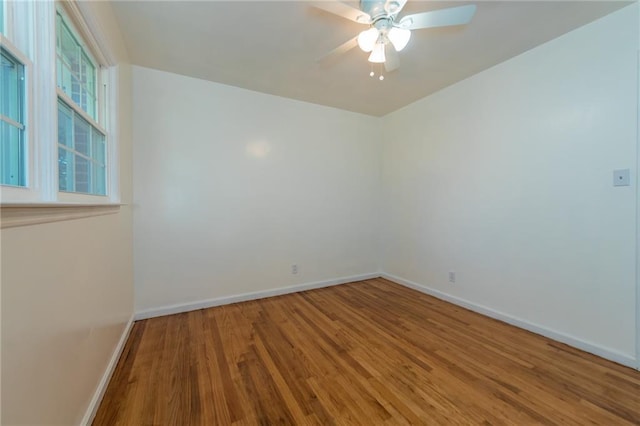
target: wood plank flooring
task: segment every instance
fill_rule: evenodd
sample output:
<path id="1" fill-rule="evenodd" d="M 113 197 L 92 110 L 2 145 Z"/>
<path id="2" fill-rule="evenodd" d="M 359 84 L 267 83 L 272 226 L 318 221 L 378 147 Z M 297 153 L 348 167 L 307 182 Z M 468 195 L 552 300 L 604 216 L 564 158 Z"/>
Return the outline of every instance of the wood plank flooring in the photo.
<path id="1" fill-rule="evenodd" d="M 94 425 L 257 425 L 285 424 L 308 425 L 448 425 L 487 424 L 640 425 L 640 372 L 619 365 L 381 279 L 377 279 L 136 322 L 95 419 Z"/>

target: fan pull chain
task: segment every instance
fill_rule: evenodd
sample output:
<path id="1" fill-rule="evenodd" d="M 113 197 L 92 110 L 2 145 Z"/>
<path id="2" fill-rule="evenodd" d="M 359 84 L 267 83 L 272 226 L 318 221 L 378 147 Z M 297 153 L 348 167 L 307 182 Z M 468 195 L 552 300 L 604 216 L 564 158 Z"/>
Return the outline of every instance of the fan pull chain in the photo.
<path id="1" fill-rule="evenodd" d="M 381 64 L 377 66 L 379 66 L 381 70 L 379 72 L 378 79 L 379 81 L 383 81 L 385 77 L 384 76 L 382 72 L 382 66 Z M 374 78 L 376 75 L 375 71 L 374 70 L 374 65 L 375 64 L 371 63 L 371 70 L 369 74 L 370 77 Z"/>

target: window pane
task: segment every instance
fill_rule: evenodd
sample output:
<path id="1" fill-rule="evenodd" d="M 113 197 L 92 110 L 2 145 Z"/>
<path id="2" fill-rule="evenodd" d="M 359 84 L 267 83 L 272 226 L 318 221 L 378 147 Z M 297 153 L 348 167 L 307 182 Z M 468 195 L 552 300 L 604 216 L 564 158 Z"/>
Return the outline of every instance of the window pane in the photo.
<path id="1" fill-rule="evenodd" d="M 106 173 L 105 168 L 106 167 L 94 164 L 93 169 L 94 167 L 94 182 L 93 193 L 99 195 L 106 195 Z"/>
<path id="2" fill-rule="evenodd" d="M 78 86 L 74 82 L 75 80 L 69 68 L 62 62 L 60 62 L 60 71 L 58 78 L 58 86 L 77 103 L 79 99 L 78 95 L 74 96 L 73 88 Z"/>
<path id="3" fill-rule="evenodd" d="M 56 17 L 56 37 L 57 59 L 57 84 L 63 91 L 73 98 L 73 80 L 72 70 L 75 64 L 77 65 L 79 61 L 79 50 L 71 34 L 62 20 L 62 17 L 58 14 Z"/>
<path id="4" fill-rule="evenodd" d="M 59 101 L 58 106 L 58 140 L 59 144 L 67 146 L 71 148 L 73 147 L 73 113 L 71 109 L 63 103 Z"/>
<path id="5" fill-rule="evenodd" d="M 1 82 L 0 101 L 0 114 L 18 123 L 23 124 L 23 103 L 24 81 L 24 66 L 3 49 L 0 52 L 0 78 Z"/>
<path id="6" fill-rule="evenodd" d="M 100 133 L 97 130 L 93 129 L 92 138 L 93 145 L 92 150 L 92 157 L 98 164 L 105 165 L 105 137 Z"/>
<path id="7" fill-rule="evenodd" d="M 26 186 L 26 174 L 24 146 L 24 131 L 3 121 L 0 121 L 0 174 L 1 184 L 5 185 Z"/>
<path id="8" fill-rule="evenodd" d="M 94 172 L 93 187 L 93 193 L 101 195 L 106 195 L 106 176 L 105 161 L 106 157 L 105 136 L 93 128 L 92 139 L 93 146 L 92 149 L 92 157 L 94 160 L 93 168 Z"/>
<path id="9" fill-rule="evenodd" d="M 95 68 L 85 53 L 83 52 L 80 71 L 81 86 L 80 101 L 80 105 L 90 116 L 94 118 L 96 117 L 95 110 L 95 102 L 94 98 L 95 90 Z"/>
<path id="10" fill-rule="evenodd" d="M 63 60 L 72 72 L 77 72 L 79 70 L 80 62 L 80 47 L 77 43 L 68 27 L 65 24 L 63 20 L 61 20 L 60 41 L 60 53 Z"/>
<path id="11" fill-rule="evenodd" d="M 65 21 L 62 15 L 58 13 L 56 18 L 57 26 L 56 30 L 57 62 L 57 80 L 59 88 L 63 90 L 78 106 L 93 118 L 97 119 L 96 102 L 96 68 L 89 56 L 82 46 L 77 35 Z"/>
<path id="12" fill-rule="evenodd" d="M 75 191 L 83 193 L 89 193 L 93 192 L 90 189 L 91 182 L 90 161 L 82 157 L 75 155 Z"/>
<path id="13" fill-rule="evenodd" d="M 91 127 L 90 124 L 78 115 L 76 113 L 74 121 L 74 146 L 75 150 L 85 155 L 89 156 Z"/>
<path id="14" fill-rule="evenodd" d="M 63 148 L 59 148 L 58 163 L 59 183 L 59 187 L 60 191 L 65 191 L 72 192 L 75 190 L 74 181 L 74 168 L 73 153 Z"/>

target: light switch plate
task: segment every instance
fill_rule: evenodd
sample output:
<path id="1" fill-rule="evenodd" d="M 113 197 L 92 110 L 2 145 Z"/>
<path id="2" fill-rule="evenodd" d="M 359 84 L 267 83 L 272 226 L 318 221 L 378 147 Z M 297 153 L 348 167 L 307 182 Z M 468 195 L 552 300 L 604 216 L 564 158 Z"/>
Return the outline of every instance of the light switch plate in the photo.
<path id="1" fill-rule="evenodd" d="M 630 170 L 628 169 L 621 169 L 619 170 L 614 170 L 613 173 L 613 185 L 616 186 L 629 186 L 630 184 Z"/>

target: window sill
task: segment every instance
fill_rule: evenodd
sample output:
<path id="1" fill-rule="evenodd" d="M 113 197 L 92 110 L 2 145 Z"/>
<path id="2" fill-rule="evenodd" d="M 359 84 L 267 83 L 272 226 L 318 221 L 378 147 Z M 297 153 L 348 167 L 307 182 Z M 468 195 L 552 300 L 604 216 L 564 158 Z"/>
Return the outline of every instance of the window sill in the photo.
<path id="1" fill-rule="evenodd" d="M 19 204 L 2 204 L 0 207 L 0 229 L 32 225 L 77 219 L 118 213 L 122 204 L 115 203 L 109 204 L 90 204 L 68 203 L 48 203 L 28 204 L 23 203 Z"/>

